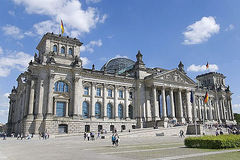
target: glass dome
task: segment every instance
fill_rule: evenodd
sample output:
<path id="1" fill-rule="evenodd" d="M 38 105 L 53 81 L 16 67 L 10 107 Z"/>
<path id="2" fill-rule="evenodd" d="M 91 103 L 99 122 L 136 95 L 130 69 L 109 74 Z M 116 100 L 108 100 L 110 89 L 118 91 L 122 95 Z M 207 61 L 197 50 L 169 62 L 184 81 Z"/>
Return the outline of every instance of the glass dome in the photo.
<path id="1" fill-rule="evenodd" d="M 114 58 L 110 60 L 102 66 L 101 71 L 103 71 L 105 66 L 106 70 L 106 72 L 109 73 L 115 73 L 115 69 L 117 73 L 120 74 L 126 71 L 127 70 L 131 69 L 134 65 L 136 63 L 132 60 L 127 58 Z"/>

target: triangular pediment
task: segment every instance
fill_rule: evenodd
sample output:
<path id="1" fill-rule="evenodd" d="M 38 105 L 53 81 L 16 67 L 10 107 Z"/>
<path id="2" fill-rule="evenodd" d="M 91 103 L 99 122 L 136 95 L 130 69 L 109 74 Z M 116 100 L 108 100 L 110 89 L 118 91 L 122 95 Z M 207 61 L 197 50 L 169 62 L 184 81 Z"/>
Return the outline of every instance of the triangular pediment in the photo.
<path id="1" fill-rule="evenodd" d="M 185 74 L 181 72 L 177 69 L 173 69 L 175 70 L 172 70 L 164 72 L 161 73 L 153 76 L 153 79 L 156 80 L 162 80 L 170 82 L 175 82 L 179 83 L 192 85 L 196 85 L 196 83 L 190 78 Z"/>

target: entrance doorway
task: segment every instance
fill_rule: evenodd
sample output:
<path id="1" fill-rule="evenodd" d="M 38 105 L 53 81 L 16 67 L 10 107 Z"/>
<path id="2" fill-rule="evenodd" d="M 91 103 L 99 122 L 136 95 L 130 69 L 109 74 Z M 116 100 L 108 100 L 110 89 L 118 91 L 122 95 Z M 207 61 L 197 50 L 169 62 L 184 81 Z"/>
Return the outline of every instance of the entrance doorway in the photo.
<path id="1" fill-rule="evenodd" d="M 102 125 L 98 125 L 98 132 L 102 131 Z"/>
<path id="2" fill-rule="evenodd" d="M 114 129 L 114 125 L 110 125 L 110 131 L 112 131 L 113 133 Z"/>
<path id="3" fill-rule="evenodd" d="M 85 125 L 85 132 L 90 132 L 90 125 Z"/>
<path id="4" fill-rule="evenodd" d="M 68 133 L 68 125 L 64 124 L 60 124 L 58 127 L 58 132 L 59 134 L 63 134 L 66 133 L 64 134 Z"/>

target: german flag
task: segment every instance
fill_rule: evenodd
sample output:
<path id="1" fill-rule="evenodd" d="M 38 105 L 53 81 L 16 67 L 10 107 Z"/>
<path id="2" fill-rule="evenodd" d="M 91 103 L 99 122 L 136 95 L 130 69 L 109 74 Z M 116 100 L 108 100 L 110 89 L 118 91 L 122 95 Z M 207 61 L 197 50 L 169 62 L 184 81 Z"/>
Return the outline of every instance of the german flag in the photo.
<path id="1" fill-rule="evenodd" d="M 204 99 L 204 103 L 207 104 L 209 97 L 208 98 L 208 93 L 206 92 Z"/>
<path id="2" fill-rule="evenodd" d="M 209 67 L 209 65 L 207 61 L 206 68 L 207 70 Z"/>
<path id="3" fill-rule="evenodd" d="M 64 32 L 64 28 L 62 20 L 61 21 L 61 27 L 62 35 Z"/>

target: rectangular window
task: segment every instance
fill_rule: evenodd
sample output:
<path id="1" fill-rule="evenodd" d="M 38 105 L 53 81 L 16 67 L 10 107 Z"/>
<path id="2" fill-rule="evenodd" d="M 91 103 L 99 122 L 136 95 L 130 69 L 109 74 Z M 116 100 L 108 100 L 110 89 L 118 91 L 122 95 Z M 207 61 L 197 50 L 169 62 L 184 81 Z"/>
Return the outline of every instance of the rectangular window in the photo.
<path id="1" fill-rule="evenodd" d="M 133 97 L 133 92 L 129 92 L 129 98 L 132 99 Z"/>
<path id="2" fill-rule="evenodd" d="M 84 95 L 89 95 L 89 87 L 84 87 Z"/>
<path id="3" fill-rule="evenodd" d="M 96 93 L 97 96 L 101 96 L 101 88 L 97 88 Z"/>
<path id="4" fill-rule="evenodd" d="M 108 97 L 112 97 L 112 90 L 110 89 L 108 89 Z"/>
<path id="5" fill-rule="evenodd" d="M 56 111 L 56 116 L 61 117 L 65 116 L 65 111 L 66 103 L 64 102 L 57 102 Z"/>
<path id="6" fill-rule="evenodd" d="M 119 90 L 119 98 L 123 98 L 123 91 L 121 90 Z"/>

